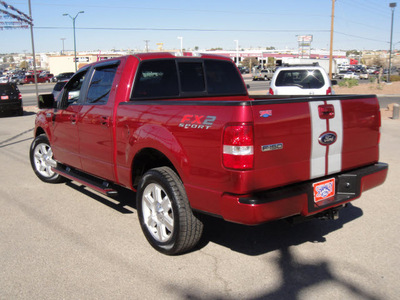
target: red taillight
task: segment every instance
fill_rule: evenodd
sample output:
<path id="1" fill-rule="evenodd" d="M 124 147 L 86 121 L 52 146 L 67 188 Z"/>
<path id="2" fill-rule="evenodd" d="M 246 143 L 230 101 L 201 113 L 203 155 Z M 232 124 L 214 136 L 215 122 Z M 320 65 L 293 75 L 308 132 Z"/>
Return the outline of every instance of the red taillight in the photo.
<path id="1" fill-rule="evenodd" d="M 239 170 L 244 170 L 253 168 L 254 160 L 254 148 L 253 129 L 253 125 L 231 125 L 226 127 L 224 131 L 223 142 L 223 165 L 227 168 Z"/>
<path id="2" fill-rule="evenodd" d="M 322 119 L 331 119 L 335 117 L 335 113 L 334 106 L 331 104 L 325 104 L 323 105 L 319 105 L 318 107 L 319 117 Z"/>
<path id="3" fill-rule="evenodd" d="M 333 88 L 329 87 L 328 88 L 326 91 L 326 95 L 332 95 L 332 89 Z"/>
<path id="4" fill-rule="evenodd" d="M 22 94 L 20 92 L 18 95 L 18 99 L 21 100 L 22 100 Z"/>
<path id="5" fill-rule="evenodd" d="M 271 87 L 269 90 L 269 94 L 272 95 L 274 95 L 273 89 Z"/>

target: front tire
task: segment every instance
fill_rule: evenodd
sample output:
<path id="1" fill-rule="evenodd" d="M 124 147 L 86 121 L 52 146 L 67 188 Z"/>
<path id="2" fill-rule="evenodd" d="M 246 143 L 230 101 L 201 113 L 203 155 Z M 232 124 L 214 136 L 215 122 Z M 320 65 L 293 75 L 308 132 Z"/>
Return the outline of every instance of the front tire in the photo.
<path id="1" fill-rule="evenodd" d="M 174 255 L 189 251 L 197 244 L 201 237 L 203 229 L 203 225 L 200 220 L 195 217 L 190 206 L 182 181 L 173 170 L 167 167 L 160 167 L 148 171 L 142 178 L 139 184 L 137 195 L 137 208 L 140 224 L 144 234 L 151 246 L 160 252 L 169 255 Z"/>
<path id="2" fill-rule="evenodd" d="M 31 165 L 37 177 L 41 180 L 47 183 L 57 183 L 64 182 L 65 178 L 54 172 L 52 168 L 56 163 L 53 159 L 53 153 L 48 139 L 46 135 L 43 134 L 36 137 L 32 143 L 30 149 L 30 157 Z"/>

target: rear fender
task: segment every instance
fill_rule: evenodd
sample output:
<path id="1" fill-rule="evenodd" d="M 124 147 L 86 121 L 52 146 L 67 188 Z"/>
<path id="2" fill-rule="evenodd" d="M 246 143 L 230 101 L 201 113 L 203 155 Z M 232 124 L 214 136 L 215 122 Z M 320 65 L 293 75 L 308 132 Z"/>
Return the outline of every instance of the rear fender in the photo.
<path id="1" fill-rule="evenodd" d="M 143 149 L 154 149 L 163 155 L 171 163 L 173 168 L 177 171 L 179 176 L 184 180 L 186 171 L 189 165 L 187 154 L 173 134 L 165 128 L 165 127 L 153 124 L 146 124 L 135 131 L 130 138 L 128 145 L 130 145 L 129 150 L 128 160 L 132 162 L 132 168 L 135 168 L 134 163 L 134 159 Z"/>

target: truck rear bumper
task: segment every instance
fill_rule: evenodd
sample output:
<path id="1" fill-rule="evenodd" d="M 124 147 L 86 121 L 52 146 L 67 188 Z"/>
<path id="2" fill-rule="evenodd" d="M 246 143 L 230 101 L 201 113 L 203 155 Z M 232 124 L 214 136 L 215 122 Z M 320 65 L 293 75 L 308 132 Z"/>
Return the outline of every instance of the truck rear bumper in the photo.
<path id="1" fill-rule="evenodd" d="M 255 225 L 270 221 L 297 215 L 306 216 L 310 216 L 359 198 L 363 192 L 379 185 L 385 181 L 388 170 L 388 164 L 384 163 L 376 163 L 376 164 L 339 174 L 288 186 L 246 196 L 225 194 L 222 198 L 221 203 L 221 210 L 222 216 L 225 220 L 250 225 Z M 329 198 L 316 202 L 314 200 L 313 184 L 335 178 L 335 195 Z"/>

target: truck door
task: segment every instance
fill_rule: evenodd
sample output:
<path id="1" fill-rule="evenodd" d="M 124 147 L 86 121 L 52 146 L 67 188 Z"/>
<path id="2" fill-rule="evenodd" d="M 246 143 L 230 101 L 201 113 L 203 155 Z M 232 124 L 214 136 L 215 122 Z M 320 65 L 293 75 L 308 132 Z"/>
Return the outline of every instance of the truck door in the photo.
<path id="1" fill-rule="evenodd" d="M 72 167 L 81 168 L 81 163 L 79 155 L 79 139 L 77 123 L 79 113 L 82 107 L 81 102 L 83 101 L 84 93 L 83 93 L 86 76 L 88 69 L 84 69 L 75 74 L 63 89 L 63 93 L 58 98 L 59 102 L 53 116 L 54 121 L 52 147 L 55 158 L 59 161 Z"/>
<path id="2" fill-rule="evenodd" d="M 114 101 L 110 101 L 114 98 L 115 89 L 113 83 L 115 75 L 120 61 L 112 61 L 95 65 L 90 75 L 91 79 L 88 84 L 87 96 L 79 113 L 78 122 L 80 146 L 80 154 L 83 170 L 94 175 L 110 180 L 115 180 L 113 156 L 114 151 L 112 118 L 113 114 Z"/>

